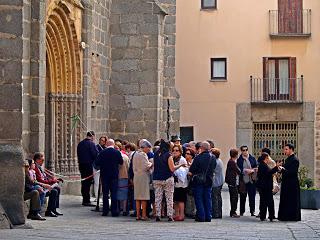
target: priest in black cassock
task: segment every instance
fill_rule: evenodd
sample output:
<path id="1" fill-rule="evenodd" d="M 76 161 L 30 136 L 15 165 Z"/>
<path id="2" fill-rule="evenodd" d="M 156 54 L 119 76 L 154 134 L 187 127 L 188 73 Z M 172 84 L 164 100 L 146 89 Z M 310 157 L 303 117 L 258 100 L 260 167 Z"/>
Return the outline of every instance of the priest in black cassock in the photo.
<path id="1" fill-rule="evenodd" d="M 284 148 L 284 152 L 287 157 L 285 161 L 284 165 L 279 167 L 282 174 L 282 178 L 280 198 L 280 202 L 278 216 L 278 221 L 301 221 L 300 193 L 300 189 L 298 177 L 299 162 L 298 158 L 294 155 L 294 145 L 290 144 L 286 144 Z"/>

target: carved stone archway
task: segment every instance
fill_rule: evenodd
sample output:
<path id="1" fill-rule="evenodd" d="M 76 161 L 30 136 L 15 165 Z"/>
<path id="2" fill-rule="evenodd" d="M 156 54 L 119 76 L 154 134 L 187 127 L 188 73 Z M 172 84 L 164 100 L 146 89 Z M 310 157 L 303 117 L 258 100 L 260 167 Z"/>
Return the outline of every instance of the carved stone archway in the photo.
<path id="1" fill-rule="evenodd" d="M 50 0 L 47 6 L 46 25 L 46 128 L 46 140 L 45 149 L 47 161 L 47 167 L 56 172 L 65 175 L 78 175 L 78 170 L 76 156 L 76 145 L 80 140 L 80 126 L 73 127 L 71 117 L 75 115 L 81 116 L 82 82 L 82 69 L 81 65 L 82 57 L 79 45 L 81 33 L 81 24 L 82 12 L 81 5 L 78 1 L 72 0 Z"/>

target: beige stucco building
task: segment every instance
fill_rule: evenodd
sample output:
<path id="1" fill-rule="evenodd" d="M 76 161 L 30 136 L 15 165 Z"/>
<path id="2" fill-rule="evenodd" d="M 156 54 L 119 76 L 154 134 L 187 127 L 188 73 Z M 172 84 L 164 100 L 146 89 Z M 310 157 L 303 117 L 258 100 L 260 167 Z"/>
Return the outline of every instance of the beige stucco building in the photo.
<path id="1" fill-rule="evenodd" d="M 222 160 L 227 161 L 229 148 L 246 144 L 256 156 L 262 147 L 271 147 L 273 158 L 282 159 L 281 146 L 288 141 L 296 144 L 298 156 L 303 164 L 308 167 L 318 186 L 320 182 L 320 155 L 319 151 L 320 121 L 320 80 L 320 69 L 318 65 L 320 61 L 320 0 L 244 0 L 240 1 L 218 0 L 177 0 L 177 29 L 176 72 L 177 86 L 181 99 L 181 131 L 182 137 L 196 140 L 213 139 L 217 147 L 222 148 Z"/>

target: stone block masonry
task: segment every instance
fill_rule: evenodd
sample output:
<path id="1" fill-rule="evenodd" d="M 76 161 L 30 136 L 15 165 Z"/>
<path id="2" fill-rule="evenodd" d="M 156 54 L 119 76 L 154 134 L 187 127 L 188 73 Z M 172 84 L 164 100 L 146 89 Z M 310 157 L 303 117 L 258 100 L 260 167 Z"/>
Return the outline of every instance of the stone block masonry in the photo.
<path id="1" fill-rule="evenodd" d="M 23 29 L 24 23 L 28 21 L 26 12 L 30 10 L 30 1 L 16 1 L 0 1 L 0 90 L 0 169 L 0 204 L 6 212 L 10 220 L 14 224 L 23 224 L 25 221 L 23 207 L 23 199 L 24 183 L 23 164 L 24 152 L 22 146 L 23 100 L 22 96 L 23 82 L 22 77 L 23 68 L 24 54 L 28 53 L 28 45 L 23 43 L 26 41 L 25 37 L 27 29 Z"/>
<path id="2" fill-rule="evenodd" d="M 174 52 L 167 49 L 175 49 L 175 42 L 171 42 L 170 48 L 168 48 L 167 39 L 171 36 L 175 36 L 175 1 L 129 0 L 131 1 L 113 1 L 111 9 L 111 42 L 111 51 L 112 65 L 111 69 L 110 106 L 110 127 L 111 135 L 115 137 L 122 137 L 134 141 L 142 137 L 147 138 L 153 141 L 162 137 L 166 138 L 169 135 L 178 133 L 179 124 L 173 124 L 180 120 L 173 118 L 175 110 L 169 109 L 169 118 L 167 118 L 168 109 L 166 108 L 168 99 L 175 105 L 174 101 L 178 101 L 178 95 L 175 90 L 174 85 L 175 72 L 174 65 Z M 126 118 L 119 118 L 117 112 L 127 112 Z M 163 90 L 170 87 L 175 91 Z M 171 125 L 176 128 L 167 128 Z"/>
<path id="3" fill-rule="evenodd" d="M 82 118 L 87 127 L 95 131 L 98 136 L 109 132 L 109 126 L 108 122 L 109 118 L 109 97 L 111 57 L 111 47 L 112 40 L 110 36 L 110 19 L 111 15 L 110 10 L 112 4 L 112 0 L 104 0 L 96 1 L 86 0 L 82 2 L 84 7 L 83 12 L 82 40 L 86 43 L 87 47 L 83 52 L 84 56 L 83 63 L 83 89 L 83 105 Z M 112 43 L 121 44 L 121 40 L 117 39 Z M 84 136 L 85 130 L 84 128 L 82 137 Z M 99 114 L 99 112 L 103 112 L 103 114 Z"/>
<path id="4" fill-rule="evenodd" d="M 46 158 L 46 167 L 64 175 L 77 175 L 76 143 L 82 138 L 87 130 L 95 130 L 97 137 L 103 134 L 116 138 L 121 138 L 135 141 L 139 138 L 144 137 L 152 141 L 175 134 L 179 132 L 179 97 L 175 89 L 175 0 L 9 0 L 0 0 L 0 159 L 0 188 L 0 202 L 13 224 L 21 224 L 25 222 L 22 202 L 24 179 L 23 160 L 38 151 L 45 152 Z M 75 131 L 71 131 L 71 117 L 75 114 L 79 115 L 86 127 L 77 127 Z"/>
<path id="5" fill-rule="evenodd" d="M 314 165 L 314 174 L 315 186 L 319 188 L 320 188 L 320 103 L 316 103 L 315 110 L 315 143 L 314 150 L 315 154 Z"/>

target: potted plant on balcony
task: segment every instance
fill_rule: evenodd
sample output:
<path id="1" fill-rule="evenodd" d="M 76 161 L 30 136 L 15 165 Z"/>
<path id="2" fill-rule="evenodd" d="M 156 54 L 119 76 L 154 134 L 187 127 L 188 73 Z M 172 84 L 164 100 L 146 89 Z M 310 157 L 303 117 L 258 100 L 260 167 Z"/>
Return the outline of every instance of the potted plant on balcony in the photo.
<path id="1" fill-rule="evenodd" d="M 309 169 L 305 166 L 300 166 L 298 174 L 299 178 L 300 190 L 300 196 L 301 208 L 304 209 L 316 209 L 314 210 L 320 209 L 320 190 L 313 186 L 313 181 L 312 179 L 308 177 Z"/>

